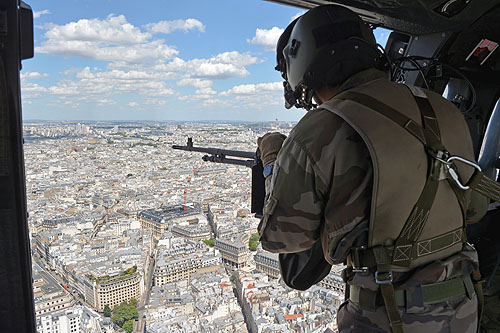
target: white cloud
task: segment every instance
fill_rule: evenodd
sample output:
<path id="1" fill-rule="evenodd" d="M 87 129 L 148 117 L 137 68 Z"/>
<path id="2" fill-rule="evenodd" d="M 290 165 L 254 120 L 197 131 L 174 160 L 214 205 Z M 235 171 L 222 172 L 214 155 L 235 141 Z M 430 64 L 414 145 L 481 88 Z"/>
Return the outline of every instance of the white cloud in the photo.
<path id="1" fill-rule="evenodd" d="M 162 41 L 155 41 L 148 43 L 135 45 L 131 47 L 125 46 L 102 46 L 97 43 L 78 41 L 49 41 L 36 48 L 36 52 L 43 53 L 49 53 L 54 55 L 69 56 L 77 56 L 91 59 L 117 62 L 119 67 L 123 67 L 130 63 L 141 64 L 141 63 L 150 64 L 158 63 L 169 59 L 178 54 L 178 51 L 171 47 L 164 45 Z"/>
<path id="2" fill-rule="evenodd" d="M 283 86 L 282 82 L 271 82 L 267 83 L 249 84 L 235 86 L 228 90 L 222 92 L 217 95 L 223 98 L 227 101 L 231 101 L 233 107 L 242 110 L 254 109 L 263 110 L 271 106 L 276 106 L 283 105 Z"/>
<path id="3" fill-rule="evenodd" d="M 49 87 L 48 90 L 49 93 L 55 95 L 78 96 L 83 96 L 84 94 L 84 89 L 79 89 L 85 87 L 79 87 L 76 82 L 68 81 L 62 81 L 57 84 L 57 85 Z M 90 91 L 86 91 L 87 94 Z M 90 89 L 85 89 L 88 90 Z"/>
<path id="4" fill-rule="evenodd" d="M 23 80 L 21 83 L 22 88 L 21 89 L 22 97 L 23 99 L 28 98 L 32 98 L 39 97 L 43 94 L 41 93 L 46 93 L 48 89 L 35 83 L 27 82 Z"/>
<path id="5" fill-rule="evenodd" d="M 179 86 L 193 86 L 199 88 L 207 88 L 212 86 L 213 82 L 210 80 L 204 80 L 197 78 L 185 78 L 177 82 L 178 87 Z"/>
<path id="6" fill-rule="evenodd" d="M 180 20 L 162 21 L 155 23 L 151 23 L 144 26 L 149 31 L 153 33 L 160 33 L 167 34 L 177 30 L 181 30 L 185 32 L 192 30 L 197 30 L 201 32 L 205 32 L 205 27 L 202 22 L 195 19 L 190 18 L 185 20 Z"/>
<path id="7" fill-rule="evenodd" d="M 144 103 L 144 104 L 153 105 L 165 105 L 166 103 L 166 101 L 162 99 L 146 99 Z"/>
<path id="8" fill-rule="evenodd" d="M 197 90 L 196 93 L 196 94 L 201 95 L 213 95 L 218 93 L 210 87 L 207 88 L 202 88 Z"/>
<path id="9" fill-rule="evenodd" d="M 270 29 L 265 29 L 257 28 L 255 35 L 252 39 L 247 39 L 247 43 L 258 45 L 262 45 L 269 51 L 274 51 L 278 42 L 279 38 L 285 29 L 280 28 L 276 26 Z M 290 23 L 305 13 L 307 11 L 300 11 L 290 19 Z"/>
<path id="10" fill-rule="evenodd" d="M 160 63 L 170 59 L 179 53 L 176 49 L 165 44 L 163 40 L 151 40 L 151 34 L 147 32 L 141 32 L 140 29 L 127 22 L 126 18 L 122 15 L 118 16 L 109 15 L 105 20 L 95 19 L 83 19 L 63 25 L 51 25 L 44 36 L 46 40 L 34 50 L 39 53 L 46 53 L 64 56 L 77 56 L 91 59 L 115 62 L 125 64 L 151 64 Z"/>
<path id="11" fill-rule="evenodd" d="M 174 94 L 173 90 L 162 80 L 166 78 L 164 73 L 153 73 L 134 71 L 125 72 L 116 70 L 100 72 L 92 72 L 88 66 L 75 75 L 81 80 L 76 82 L 82 91 L 91 94 L 96 94 L 112 92 L 115 93 L 138 93 L 147 96 L 169 96 Z"/>
<path id="12" fill-rule="evenodd" d="M 88 66 L 83 69 L 79 70 L 75 73 L 74 73 L 77 78 L 82 79 L 97 81 L 101 80 L 106 81 L 110 80 L 121 81 L 129 81 L 152 80 L 165 80 L 172 79 L 173 75 L 169 73 L 163 72 L 157 72 L 142 70 L 132 70 L 128 71 L 115 69 L 107 71 L 92 71 Z"/>
<path id="13" fill-rule="evenodd" d="M 133 101 L 132 101 L 128 103 L 128 106 L 133 107 L 139 106 L 139 104 L 137 102 Z"/>
<path id="14" fill-rule="evenodd" d="M 45 37 L 51 40 L 98 42 L 121 45 L 128 45 L 137 43 L 146 42 L 151 36 L 150 34 L 141 32 L 140 29 L 127 22 L 124 15 L 114 16 L 111 14 L 104 20 L 96 19 L 81 19 L 76 22 L 71 22 L 65 25 L 54 25 L 46 32 Z"/>
<path id="15" fill-rule="evenodd" d="M 283 91 L 283 82 L 271 82 L 273 83 L 268 83 L 250 84 L 234 86 L 234 87 L 226 91 L 220 93 L 221 96 L 240 95 L 247 95 L 263 93 L 272 92 Z"/>
<path id="16" fill-rule="evenodd" d="M 186 61 L 179 58 L 174 58 L 171 62 L 154 67 L 156 70 L 181 73 L 188 73 L 191 78 L 227 79 L 233 77 L 243 77 L 249 75 L 249 73 L 245 66 L 257 63 L 259 61 L 257 57 L 252 56 L 247 53 L 240 53 L 236 51 L 229 52 L 225 52 L 213 57 L 206 59 L 194 59 Z"/>
<path id="17" fill-rule="evenodd" d="M 21 78 L 22 80 L 29 79 L 36 79 L 44 77 L 48 77 L 50 75 L 46 73 L 32 72 L 23 72 L 25 73 L 21 73 Z"/>
<path id="18" fill-rule="evenodd" d="M 151 101 L 155 99 L 159 101 L 175 94 L 175 91 L 169 87 L 161 78 L 162 73 L 145 73 L 132 71 L 128 72 L 115 70 L 111 71 L 93 71 L 87 67 L 74 74 L 74 79 L 65 79 L 52 86 L 44 87 L 31 83 L 25 83 L 22 88 L 23 94 L 29 97 L 39 97 L 43 93 L 57 96 L 63 99 L 69 99 L 77 101 L 94 102 L 99 105 L 114 104 L 117 96 L 134 94 L 141 95 L 147 98 Z"/>
<path id="19" fill-rule="evenodd" d="M 215 94 L 216 96 L 217 92 L 211 88 L 202 88 L 197 90 L 193 96 L 191 96 L 191 98 L 198 99 L 212 99 Z"/>
<path id="20" fill-rule="evenodd" d="M 259 45 L 263 45 L 268 50 L 274 50 L 278 41 L 279 37 L 280 37 L 284 30 L 283 29 L 276 27 L 269 29 L 270 30 L 257 28 L 255 36 L 251 39 L 247 39 L 248 43 Z"/>
<path id="21" fill-rule="evenodd" d="M 211 80 L 204 80 L 197 78 L 185 78 L 177 82 L 177 86 L 192 86 L 198 88 L 193 95 L 187 96 L 183 96 L 179 97 L 179 100 L 198 99 L 207 99 L 218 93 L 213 89 L 211 87 L 213 83 Z"/>
<path id="22" fill-rule="evenodd" d="M 51 13 L 49 10 L 43 10 L 41 11 L 35 11 L 33 12 L 33 16 L 34 18 L 38 18 L 42 15 L 52 14 Z"/>
<path id="23" fill-rule="evenodd" d="M 226 106 L 233 106 L 231 102 L 226 100 L 223 100 L 215 98 L 210 98 L 203 100 L 203 101 L 202 105 L 207 106 L 214 106 L 214 105 L 219 107 Z"/>
<path id="24" fill-rule="evenodd" d="M 98 105 L 112 105 L 117 103 L 113 100 L 106 98 L 100 98 L 102 99 L 98 99 L 94 101 L 97 102 Z"/>
<path id="25" fill-rule="evenodd" d="M 214 100 L 218 93 L 213 87 L 213 79 L 227 79 L 249 75 L 248 66 L 259 63 L 259 58 L 247 52 L 243 53 L 236 51 L 223 52 L 207 58 L 185 59 L 180 58 L 178 50 L 166 44 L 164 40 L 155 38 L 155 33 L 168 33 L 176 30 L 187 31 L 195 30 L 204 31 L 203 23 L 194 19 L 169 21 L 163 21 L 138 28 L 128 22 L 125 16 L 110 15 L 104 19 L 83 19 L 62 25 L 50 24 L 46 25 L 46 32 L 42 41 L 36 52 L 71 57 L 77 56 L 107 62 L 104 66 L 92 68 L 88 67 L 63 71 L 64 79 L 55 84 L 43 87 L 32 83 L 23 85 L 24 91 L 31 97 L 38 97 L 43 94 L 56 96 L 61 105 L 67 100 L 84 103 L 93 102 L 99 105 L 115 103 L 122 95 L 132 99 L 140 98 L 140 104 L 164 105 L 169 98 L 192 100 Z M 191 86 L 197 89 L 191 95 L 181 96 L 172 88 L 177 87 Z M 34 79 L 46 76 L 36 72 L 27 72 L 24 77 Z M 137 100 L 129 103 L 129 107 L 136 107 Z"/>

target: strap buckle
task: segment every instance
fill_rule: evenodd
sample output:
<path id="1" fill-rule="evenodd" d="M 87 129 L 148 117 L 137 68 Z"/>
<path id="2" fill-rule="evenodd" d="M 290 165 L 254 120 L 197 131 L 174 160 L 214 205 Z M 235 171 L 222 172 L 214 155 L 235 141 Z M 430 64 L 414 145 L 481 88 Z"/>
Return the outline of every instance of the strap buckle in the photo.
<path id="1" fill-rule="evenodd" d="M 446 164 L 445 164 L 449 174 L 453 180 L 457 185 L 457 186 L 463 190 L 467 190 L 471 187 L 462 184 L 459 179 L 458 175 L 455 170 L 451 167 L 453 159 L 454 160 L 458 161 L 473 167 L 479 171 L 480 172 L 482 171 L 480 166 L 476 163 L 468 160 L 459 156 L 451 156 L 446 160 Z"/>
<path id="2" fill-rule="evenodd" d="M 383 272 L 380 274 L 388 274 L 388 279 L 383 280 L 379 280 L 378 275 L 379 277 L 379 273 L 377 270 L 375 273 L 375 279 L 377 284 L 389 284 L 393 282 L 393 276 L 392 271 L 386 272 L 388 273 Z"/>
<path id="3" fill-rule="evenodd" d="M 367 247 L 365 246 L 361 246 L 351 249 L 351 257 L 350 255 L 352 267 L 352 272 L 359 273 L 366 273 L 370 270 L 367 266 L 363 266 L 361 258 L 361 253 L 367 249 Z"/>
<path id="4" fill-rule="evenodd" d="M 352 271 L 352 272 L 357 273 L 367 273 L 369 272 L 369 268 L 368 267 L 354 268 L 353 266 Z"/>

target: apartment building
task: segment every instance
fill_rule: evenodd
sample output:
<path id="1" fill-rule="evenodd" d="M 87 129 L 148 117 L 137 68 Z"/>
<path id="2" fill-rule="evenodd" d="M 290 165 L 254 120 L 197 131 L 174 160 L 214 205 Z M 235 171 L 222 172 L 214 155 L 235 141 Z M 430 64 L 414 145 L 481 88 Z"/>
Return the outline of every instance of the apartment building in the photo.
<path id="1" fill-rule="evenodd" d="M 223 263 L 231 266 L 235 268 L 241 268 L 246 266 L 247 264 L 249 250 L 247 245 L 238 240 L 224 239 L 215 239 L 215 248 L 220 251 L 222 258 Z"/>

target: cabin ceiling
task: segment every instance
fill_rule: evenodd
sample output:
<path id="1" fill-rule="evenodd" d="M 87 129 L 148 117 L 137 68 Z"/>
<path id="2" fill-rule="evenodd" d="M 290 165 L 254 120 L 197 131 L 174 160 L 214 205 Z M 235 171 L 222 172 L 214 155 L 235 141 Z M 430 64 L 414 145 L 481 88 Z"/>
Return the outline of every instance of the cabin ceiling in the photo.
<path id="1" fill-rule="evenodd" d="M 305 9 L 309 9 L 320 5 L 329 4 L 337 4 L 350 8 L 361 16 L 363 20 L 377 26 L 404 33 L 414 35 L 419 35 L 445 31 L 460 31 L 472 24 L 485 13 L 494 7 L 500 4 L 500 0 L 266 0 L 273 2 Z"/>

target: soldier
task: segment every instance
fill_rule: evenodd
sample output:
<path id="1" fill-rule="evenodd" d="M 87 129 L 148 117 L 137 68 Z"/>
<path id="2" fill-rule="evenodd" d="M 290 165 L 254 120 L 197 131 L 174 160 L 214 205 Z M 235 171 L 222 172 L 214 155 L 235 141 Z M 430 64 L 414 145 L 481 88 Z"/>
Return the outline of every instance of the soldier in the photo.
<path id="1" fill-rule="evenodd" d="M 391 82 L 371 30 L 355 13 L 341 6 L 327 5 L 314 8 L 290 24 L 280 38 L 277 48 L 278 69 L 284 77 L 286 106 L 304 107 L 308 111 L 287 137 L 279 133 L 269 133 L 258 139 L 266 180 L 266 202 L 263 217 L 259 225 L 260 240 L 265 250 L 279 253 L 283 280 L 291 287 L 304 290 L 327 275 L 332 265 L 348 263 L 342 277 L 347 284 L 347 300 L 339 309 L 337 319 L 340 332 L 476 332 L 478 323 L 476 285 L 470 274 L 478 271 L 477 253 L 465 240 L 465 221 L 476 221 L 486 212 L 487 200 L 479 195 L 471 202 L 471 193 L 460 188 L 473 174 L 474 164 L 459 163 L 455 155 L 474 161 L 472 144 L 466 123 L 458 110 L 438 94 L 415 87 Z"/>

